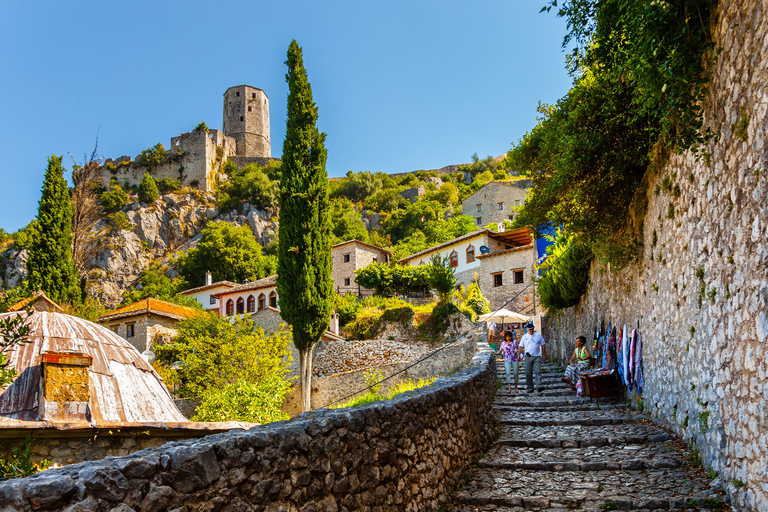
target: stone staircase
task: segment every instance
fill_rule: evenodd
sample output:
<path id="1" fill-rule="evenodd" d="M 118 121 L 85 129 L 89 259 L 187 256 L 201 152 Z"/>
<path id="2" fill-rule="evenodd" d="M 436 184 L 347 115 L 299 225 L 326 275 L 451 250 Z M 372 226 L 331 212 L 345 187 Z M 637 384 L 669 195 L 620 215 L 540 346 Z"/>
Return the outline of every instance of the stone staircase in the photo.
<path id="1" fill-rule="evenodd" d="M 508 394 L 506 383 L 499 389 L 494 404 L 502 427 L 499 439 L 467 475 L 467 484 L 455 494 L 452 512 L 544 510 L 548 511 L 661 510 L 731 510 L 719 485 L 696 464 L 696 455 L 672 434 L 650 421 L 647 416 L 615 401 L 590 402 L 588 398 L 577 397 L 560 380 L 563 374 L 562 368 L 547 362 L 542 367 L 542 392 L 526 393 L 523 368 L 520 368 L 520 393 Z M 505 381 L 503 362 L 497 361 L 498 378 Z"/>

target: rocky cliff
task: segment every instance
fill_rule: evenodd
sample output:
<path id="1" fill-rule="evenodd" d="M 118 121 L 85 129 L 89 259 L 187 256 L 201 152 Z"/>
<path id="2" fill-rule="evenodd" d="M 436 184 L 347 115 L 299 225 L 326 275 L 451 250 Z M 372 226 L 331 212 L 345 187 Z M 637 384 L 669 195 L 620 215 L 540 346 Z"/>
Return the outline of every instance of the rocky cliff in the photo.
<path id="1" fill-rule="evenodd" d="M 275 237 L 277 223 L 272 220 L 274 212 L 254 209 L 247 203 L 242 204 L 241 211 L 221 212 L 218 208 L 213 194 L 196 192 L 191 194 L 170 194 L 163 196 L 151 205 L 135 202 L 125 205 L 122 210 L 128 223 L 117 227 L 107 219 L 99 220 L 92 230 L 92 236 L 97 248 L 95 256 L 88 266 L 86 291 L 108 307 L 116 307 L 120 302 L 124 291 L 136 285 L 142 272 L 154 263 L 167 264 L 180 254 L 195 246 L 200 237 L 200 231 L 211 221 L 225 221 L 237 226 L 248 226 L 260 243 L 266 244 Z M 6 288 L 13 288 L 26 278 L 25 266 L 27 255 L 27 250 L 16 251 L 12 246 L 0 255 L 0 260 L 6 262 L 2 275 Z"/>

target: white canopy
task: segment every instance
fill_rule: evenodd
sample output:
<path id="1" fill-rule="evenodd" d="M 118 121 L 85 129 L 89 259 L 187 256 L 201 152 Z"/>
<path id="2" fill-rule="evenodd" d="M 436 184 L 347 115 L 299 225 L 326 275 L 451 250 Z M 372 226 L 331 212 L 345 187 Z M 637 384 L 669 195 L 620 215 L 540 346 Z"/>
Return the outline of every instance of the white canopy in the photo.
<path id="1" fill-rule="evenodd" d="M 478 321 L 502 323 L 522 323 L 530 321 L 530 317 L 503 308 L 501 309 L 478 317 Z"/>

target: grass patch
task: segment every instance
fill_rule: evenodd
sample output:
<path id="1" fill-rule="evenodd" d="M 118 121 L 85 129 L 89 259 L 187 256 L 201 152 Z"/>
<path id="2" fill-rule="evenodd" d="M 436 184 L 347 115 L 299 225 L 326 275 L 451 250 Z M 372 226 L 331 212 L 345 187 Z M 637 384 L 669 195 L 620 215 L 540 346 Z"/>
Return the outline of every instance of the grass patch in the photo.
<path id="1" fill-rule="evenodd" d="M 411 379 L 401 382 L 397 384 L 386 393 L 380 394 L 379 391 L 380 384 L 366 393 L 341 404 L 332 405 L 330 409 L 337 409 L 362 405 L 382 400 L 389 400 L 402 393 L 431 385 L 435 381 L 437 377 L 431 377 L 427 378 L 419 378 L 417 382 Z M 368 372 L 366 372 L 366 380 L 368 380 Z"/>

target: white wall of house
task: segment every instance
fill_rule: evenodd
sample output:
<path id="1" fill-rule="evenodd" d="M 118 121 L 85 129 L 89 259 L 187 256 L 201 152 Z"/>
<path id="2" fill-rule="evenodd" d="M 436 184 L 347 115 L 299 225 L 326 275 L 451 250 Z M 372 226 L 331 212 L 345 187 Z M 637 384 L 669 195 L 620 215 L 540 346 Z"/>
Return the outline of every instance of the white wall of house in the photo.
<path id="1" fill-rule="evenodd" d="M 469 271 L 473 272 L 478 270 L 481 264 L 480 260 L 476 257 L 481 254 L 480 250 L 480 246 L 489 246 L 489 239 L 487 233 L 482 233 L 474 237 L 431 251 L 425 253 L 409 260 L 407 264 L 413 266 L 417 266 L 421 264 L 429 264 L 430 259 L 433 255 L 437 254 L 444 258 L 450 257 L 452 253 L 456 252 L 458 257 L 458 264 L 455 268 L 456 275 Z M 474 250 L 474 261 L 468 261 L 468 250 L 471 246 Z"/>
<path id="2" fill-rule="evenodd" d="M 187 294 L 186 295 L 195 299 L 201 304 L 206 311 L 216 310 L 220 310 L 220 301 L 214 295 L 228 290 L 232 286 L 218 286 L 209 289 L 193 293 Z"/>

